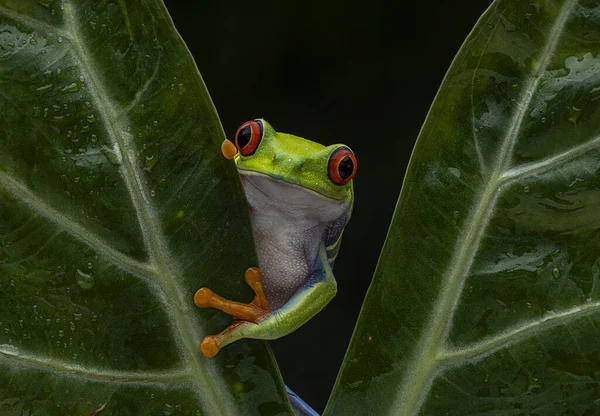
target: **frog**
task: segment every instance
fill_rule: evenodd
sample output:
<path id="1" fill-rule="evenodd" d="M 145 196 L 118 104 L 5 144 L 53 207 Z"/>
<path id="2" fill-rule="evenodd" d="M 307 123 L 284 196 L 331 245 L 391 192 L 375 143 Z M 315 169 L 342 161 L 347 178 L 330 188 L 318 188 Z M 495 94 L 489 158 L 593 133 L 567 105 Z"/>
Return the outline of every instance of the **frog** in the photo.
<path id="1" fill-rule="evenodd" d="M 215 356 L 221 348 L 235 341 L 246 338 L 268 340 L 280 338 L 298 329 L 322 310 L 333 298 L 337 291 L 337 283 L 333 273 L 333 267 L 339 252 L 343 233 L 352 213 L 354 202 L 353 179 L 357 171 L 357 160 L 351 149 L 343 144 L 325 145 L 290 134 L 278 132 L 264 119 L 253 119 L 238 127 L 233 141 L 225 139 L 221 147 L 223 156 L 234 161 L 241 181 L 248 205 L 259 267 L 250 267 L 244 274 L 245 282 L 254 290 L 254 298 L 250 304 L 222 298 L 207 287 L 199 288 L 194 295 L 194 304 L 200 308 L 215 308 L 233 316 L 233 322 L 219 334 L 205 336 L 200 345 L 201 352 L 208 357 Z"/>

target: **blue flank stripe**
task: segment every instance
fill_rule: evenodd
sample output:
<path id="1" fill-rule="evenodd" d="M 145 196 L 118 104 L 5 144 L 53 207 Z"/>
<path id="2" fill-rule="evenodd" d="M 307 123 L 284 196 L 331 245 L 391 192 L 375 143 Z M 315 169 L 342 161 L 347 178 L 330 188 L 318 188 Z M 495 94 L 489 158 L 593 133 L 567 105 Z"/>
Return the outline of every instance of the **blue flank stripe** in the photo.
<path id="1" fill-rule="evenodd" d="M 295 393 L 286 385 L 285 387 L 290 401 L 296 415 L 297 416 L 319 416 L 319 414 L 314 410 Z"/>

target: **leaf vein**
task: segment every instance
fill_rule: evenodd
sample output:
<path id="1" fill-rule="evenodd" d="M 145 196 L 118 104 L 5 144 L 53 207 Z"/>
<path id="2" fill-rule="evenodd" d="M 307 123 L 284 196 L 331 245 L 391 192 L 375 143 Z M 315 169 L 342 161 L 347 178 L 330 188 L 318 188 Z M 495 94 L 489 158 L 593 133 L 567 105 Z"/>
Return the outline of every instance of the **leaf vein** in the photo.
<path id="1" fill-rule="evenodd" d="M 559 326 L 565 325 L 582 318 L 591 316 L 600 312 L 600 302 L 591 302 L 557 313 L 548 314 L 538 319 L 529 321 L 505 331 L 495 337 L 491 337 L 462 348 L 449 348 L 442 351 L 437 358 L 438 363 L 446 367 L 454 367 L 468 361 L 471 362 L 480 360 L 497 351 L 518 343 Z"/>
<path id="2" fill-rule="evenodd" d="M 32 367 L 38 369 L 42 369 L 63 375 L 103 382 L 107 382 L 143 384 L 169 384 L 181 382 L 189 382 L 190 376 L 187 372 L 178 369 L 169 371 L 118 371 L 92 367 L 88 365 L 85 366 L 75 365 L 63 360 L 41 357 L 24 353 L 11 345 L 4 344 L 0 344 L 0 361 L 16 362 L 27 367 Z"/>
<path id="3" fill-rule="evenodd" d="M 137 261 L 112 248 L 108 243 L 59 211 L 50 206 L 33 193 L 24 185 L 7 174 L 0 171 L 0 187 L 30 207 L 37 214 L 49 220 L 70 234 L 86 244 L 108 259 L 116 266 L 123 270 L 140 277 L 146 277 L 151 271 L 148 265 Z"/>
<path id="4" fill-rule="evenodd" d="M 514 167 L 508 170 L 501 176 L 500 180 L 504 183 L 508 184 L 513 183 L 522 178 L 525 177 L 540 173 L 544 173 L 553 167 L 573 160 L 585 154 L 589 151 L 598 149 L 600 146 L 600 136 L 597 136 L 581 144 L 556 155 L 534 163 L 525 164 L 520 166 Z"/>
<path id="5" fill-rule="evenodd" d="M 36 29 L 42 30 L 48 33 L 55 33 L 59 34 L 64 35 L 62 28 L 53 26 L 44 22 L 34 19 L 30 18 L 30 17 L 17 12 L 15 12 L 3 6 L 0 6 L 0 14 L 8 18 L 18 22 Z"/>

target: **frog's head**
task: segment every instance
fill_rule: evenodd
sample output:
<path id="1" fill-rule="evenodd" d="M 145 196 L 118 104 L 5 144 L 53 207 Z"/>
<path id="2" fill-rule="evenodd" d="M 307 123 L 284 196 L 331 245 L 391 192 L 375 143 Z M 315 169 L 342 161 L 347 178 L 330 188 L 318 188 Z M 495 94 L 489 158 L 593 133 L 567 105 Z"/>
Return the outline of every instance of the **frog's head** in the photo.
<path id="1" fill-rule="evenodd" d="M 300 187 L 316 193 L 327 198 L 338 200 L 351 200 L 353 195 L 352 180 L 356 173 L 357 162 L 353 153 L 347 146 L 339 144 L 325 146 L 293 135 L 276 132 L 264 119 L 256 119 L 245 123 L 237 130 L 234 143 L 238 151 L 235 157 L 237 167 L 241 175 L 262 175 Z"/>

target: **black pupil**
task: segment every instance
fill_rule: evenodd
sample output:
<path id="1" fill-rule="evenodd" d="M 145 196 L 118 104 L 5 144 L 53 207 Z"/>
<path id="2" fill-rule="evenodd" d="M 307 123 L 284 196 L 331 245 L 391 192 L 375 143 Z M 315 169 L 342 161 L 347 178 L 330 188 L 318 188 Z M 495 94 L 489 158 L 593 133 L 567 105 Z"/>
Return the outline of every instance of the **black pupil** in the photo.
<path id="1" fill-rule="evenodd" d="M 239 131 L 237 139 L 239 148 L 242 149 L 250 142 L 251 138 L 252 131 L 250 125 L 248 125 L 244 127 Z"/>
<path id="2" fill-rule="evenodd" d="M 350 156 L 345 156 L 340 163 L 338 167 L 338 169 L 339 175 L 342 180 L 345 180 L 351 176 L 354 170 L 354 164 Z"/>

